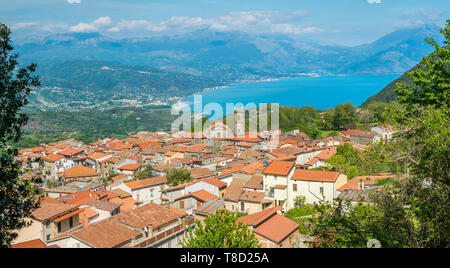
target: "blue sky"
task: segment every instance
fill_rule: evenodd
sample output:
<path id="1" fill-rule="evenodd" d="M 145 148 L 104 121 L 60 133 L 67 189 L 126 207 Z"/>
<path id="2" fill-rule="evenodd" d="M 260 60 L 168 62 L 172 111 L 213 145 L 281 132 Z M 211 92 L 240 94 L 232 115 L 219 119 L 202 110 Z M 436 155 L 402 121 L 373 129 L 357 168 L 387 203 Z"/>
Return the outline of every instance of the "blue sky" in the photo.
<path id="1" fill-rule="evenodd" d="M 43 36 L 61 32 L 98 32 L 115 38 L 137 36 L 141 37 L 164 34 L 182 33 L 205 28 L 221 31 L 238 30 L 256 34 L 286 34 L 298 38 L 304 38 L 345 45 L 354 45 L 371 42 L 384 35 L 397 29 L 425 23 L 434 23 L 441 27 L 445 24 L 445 20 L 450 18 L 450 1 L 445 0 L 244 0 L 43 0 L 1 0 L 0 21 L 11 27 L 17 36 L 38 35 Z"/>

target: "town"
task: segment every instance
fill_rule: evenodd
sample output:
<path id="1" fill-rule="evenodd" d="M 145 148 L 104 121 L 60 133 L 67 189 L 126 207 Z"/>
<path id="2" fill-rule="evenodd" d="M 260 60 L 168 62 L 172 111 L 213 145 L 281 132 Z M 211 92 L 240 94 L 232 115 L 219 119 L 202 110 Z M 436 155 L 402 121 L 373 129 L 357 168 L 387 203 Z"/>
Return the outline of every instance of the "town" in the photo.
<path id="1" fill-rule="evenodd" d="M 30 225 L 18 231 L 18 235 L 11 247 L 108 248 L 125 247 L 180 248 L 182 239 L 191 228 L 195 228 L 195 219 L 201 222 L 221 209 L 239 214 L 238 221 L 249 226 L 263 248 L 290 248 L 307 247 L 314 238 L 300 232 L 298 223 L 283 215 L 298 206 L 297 199 L 302 196 L 305 204 L 314 204 L 321 201 L 331 201 L 337 198 L 354 202 L 370 202 L 367 192 L 377 188 L 377 181 L 386 178 L 395 178 L 395 174 L 378 174 L 374 176 L 360 176 L 348 179 L 347 175 L 337 171 L 326 171 L 327 161 L 336 154 L 338 146 L 348 144 L 360 151 L 364 151 L 367 144 L 389 141 L 395 132 L 391 126 L 375 126 L 368 132 L 356 129 L 342 131 L 337 135 L 322 139 L 312 139 L 302 132 L 295 130 L 283 133 L 279 130 L 235 135 L 233 128 L 219 122 L 206 129 L 199 135 L 182 131 L 175 133 L 153 132 L 140 132 L 122 140 L 107 138 L 88 144 L 69 139 L 18 151 L 17 161 L 21 163 L 22 179 L 31 180 L 39 190 L 41 198 L 39 208 L 33 211 Z M 175 170 L 188 172 L 190 179 L 173 183 L 167 177 Z"/>

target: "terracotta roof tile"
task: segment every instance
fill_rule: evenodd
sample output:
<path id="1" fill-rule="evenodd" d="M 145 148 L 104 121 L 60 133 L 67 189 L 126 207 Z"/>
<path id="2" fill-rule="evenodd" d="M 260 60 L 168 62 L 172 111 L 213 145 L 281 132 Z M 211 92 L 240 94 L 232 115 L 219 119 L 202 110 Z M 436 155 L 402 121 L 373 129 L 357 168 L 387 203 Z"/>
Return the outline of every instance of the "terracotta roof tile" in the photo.
<path id="1" fill-rule="evenodd" d="M 330 171 L 326 171 L 308 170 L 297 168 L 291 178 L 291 180 L 309 181 L 334 182 L 336 181 L 340 174 L 339 172 Z"/>
<path id="2" fill-rule="evenodd" d="M 214 199 L 219 199 L 219 197 L 204 190 L 198 190 L 200 191 L 193 192 L 182 196 L 175 199 L 175 201 L 189 197 L 193 197 L 203 202 Z"/>
<path id="3" fill-rule="evenodd" d="M 133 190 L 141 189 L 142 188 L 150 187 L 162 184 L 166 184 L 167 183 L 167 179 L 165 175 L 163 176 L 155 177 L 146 179 L 133 181 L 125 183 L 126 186 Z"/>
<path id="4" fill-rule="evenodd" d="M 99 173 L 95 172 L 95 170 L 91 168 L 79 165 L 65 170 L 64 171 L 64 177 L 66 178 L 70 178 L 89 177 L 94 177 L 99 175 Z"/>
<path id="5" fill-rule="evenodd" d="M 30 240 L 28 241 L 15 244 L 12 245 L 11 248 L 45 248 L 46 246 L 40 239 L 36 239 L 34 240 Z"/>
<path id="6" fill-rule="evenodd" d="M 150 224 L 153 229 L 169 223 L 178 219 L 180 215 L 163 206 L 152 203 L 150 203 L 137 208 L 136 209 L 113 216 L 112 219 L 116 220 L 123 223 L 134 227 L 141 228 L 148 227 Z"/>
<path id="7" fill-rule="evenodd" d="M 136 164 L 127 164 L 122 166 L 117 169 L 121 170 L 126 170 L 133 171 L 138 169 L 144 165 L 138 163 Z"/>
<path id="8" fill-rule="evenodd" d="M 264 174 L 279 175 L 283 176 L 287 176 L 291 170 L 294 166 L 294 162 L 282 161 L 272 161 L 272 162 L 263 172 Z"/>

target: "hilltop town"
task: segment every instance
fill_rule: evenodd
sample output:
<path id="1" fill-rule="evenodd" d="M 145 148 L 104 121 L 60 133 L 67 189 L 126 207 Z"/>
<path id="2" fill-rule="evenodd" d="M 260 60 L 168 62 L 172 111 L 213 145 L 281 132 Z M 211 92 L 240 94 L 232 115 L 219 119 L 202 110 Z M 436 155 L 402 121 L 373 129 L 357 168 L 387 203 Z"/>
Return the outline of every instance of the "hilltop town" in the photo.
<path id="1" fill-rule="evenodd" d="M 221 123 L 215 123 L 198 135 L 191 133 L 140 132 L 122 140 L 107 138 L 88 144 L 70 139 L 42 145 L 38 147 L 20 150 L 16 160 L 21 163 L 22 177 L 38 187 L 41 198 L 40 207 L 34 210 L 30 219 L 33 224 L 18 231 L 18 236 L 11 247 L 55 247 L 94 248 L 135 247 L 178 248 L 187 230 L 195 225 L 194 220 L 202 220 L 221 209 L 237 213 L 241 222 L 248 225 L 259 241 L 260 247 L 275 248 L 307 247 L 313 238 L 302 232 L 299 223 L 284 215 L 289 211 L 299 206 L 297 199 L 300 195 L 306 205 L 338 198 L 357 202 L 372 189 L 376 189 L 379 180 L 395 176 L 394 174 L 379 174 L 363 180 L 359 177 L 349 179 L 346 174 L 328 169 L 327 160 L 336 154 L 338 146 L 348 144 L 362 152 L 368 144 L 391 140 L 395 131 L 389 126 L 375 126 L 368 132 L 356 129 L 342 131 L 337 135 L 322 139 L 312 139 L 302 132 L 295 130 L 283 133 L 278 130 L 236 136 L 231 127 Z M 167 174 L 174 170 L 189 170 L 190 180 L 171 183 Z"/>

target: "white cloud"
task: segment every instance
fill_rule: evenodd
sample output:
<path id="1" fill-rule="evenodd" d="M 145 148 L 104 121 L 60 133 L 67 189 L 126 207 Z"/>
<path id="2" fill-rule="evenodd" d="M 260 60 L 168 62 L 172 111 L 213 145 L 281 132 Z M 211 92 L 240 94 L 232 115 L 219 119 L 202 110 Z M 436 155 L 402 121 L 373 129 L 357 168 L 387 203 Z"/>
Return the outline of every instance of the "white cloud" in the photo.
<path id="1" fill-rule="evenodd" d="M 155 23 L 145 20 L 123 20 L 117 23 L 108 29 L 109 32 L 134 31 L 139 31 L 162 32 L 167 31 L 174 32 L 186 32 L 206 28 L 219 31 L 240 31 L 254 33 L 271 33 L 298 34 L 313 33 L 322 31 L 319 27 L 299 25 L 299 21 L 303 19 L 309 13 L 306 11 L 295 11 L 291 12 L 271 11 L 259 11 L 257 12 L 233 12 L 216 17 L 196 17 L 174 16 L 167 20 Z"/>
<path id="2" fill-rule="evenodd" d="M 366 1 L 370 4 L 379 4 L 383 2 L 380 0 L 368 0 Z"/>
<path id="3" fill-rule="evenodd" d="M 94 25 L 86 23 L 79 23 L 78 25 L 72 26 L 69 29 L 69 31 L 74 32 L 93 32 L 98 30 Z"/>
<path id="4" fill-rule="evenodd" d="M 17 30 L 20 29 L 29 28 L 37 25 L 37 23 L 33 22 L 20 22 L 18 23 L 17 23 L 11 26 L 12 31 L 13 30 Z"/>
<path id="5" fill-rule="evenodd" d="M 70 4 L 80 4 L 81 2 L 81 0 L 68 0 L 66 1 Z"/>
<path id="6" fill-rule="evenodd" d="M 100 17 L 94 21 L 90 23 L 86 23 L 82 22 L 76 25 L 69 28 L 69 31 L 74 32 L 93 32 L 101 30 L 102 28 L 111 26 L 114 24 L 110 17 L 106 16 L 108 17 Z"/>

